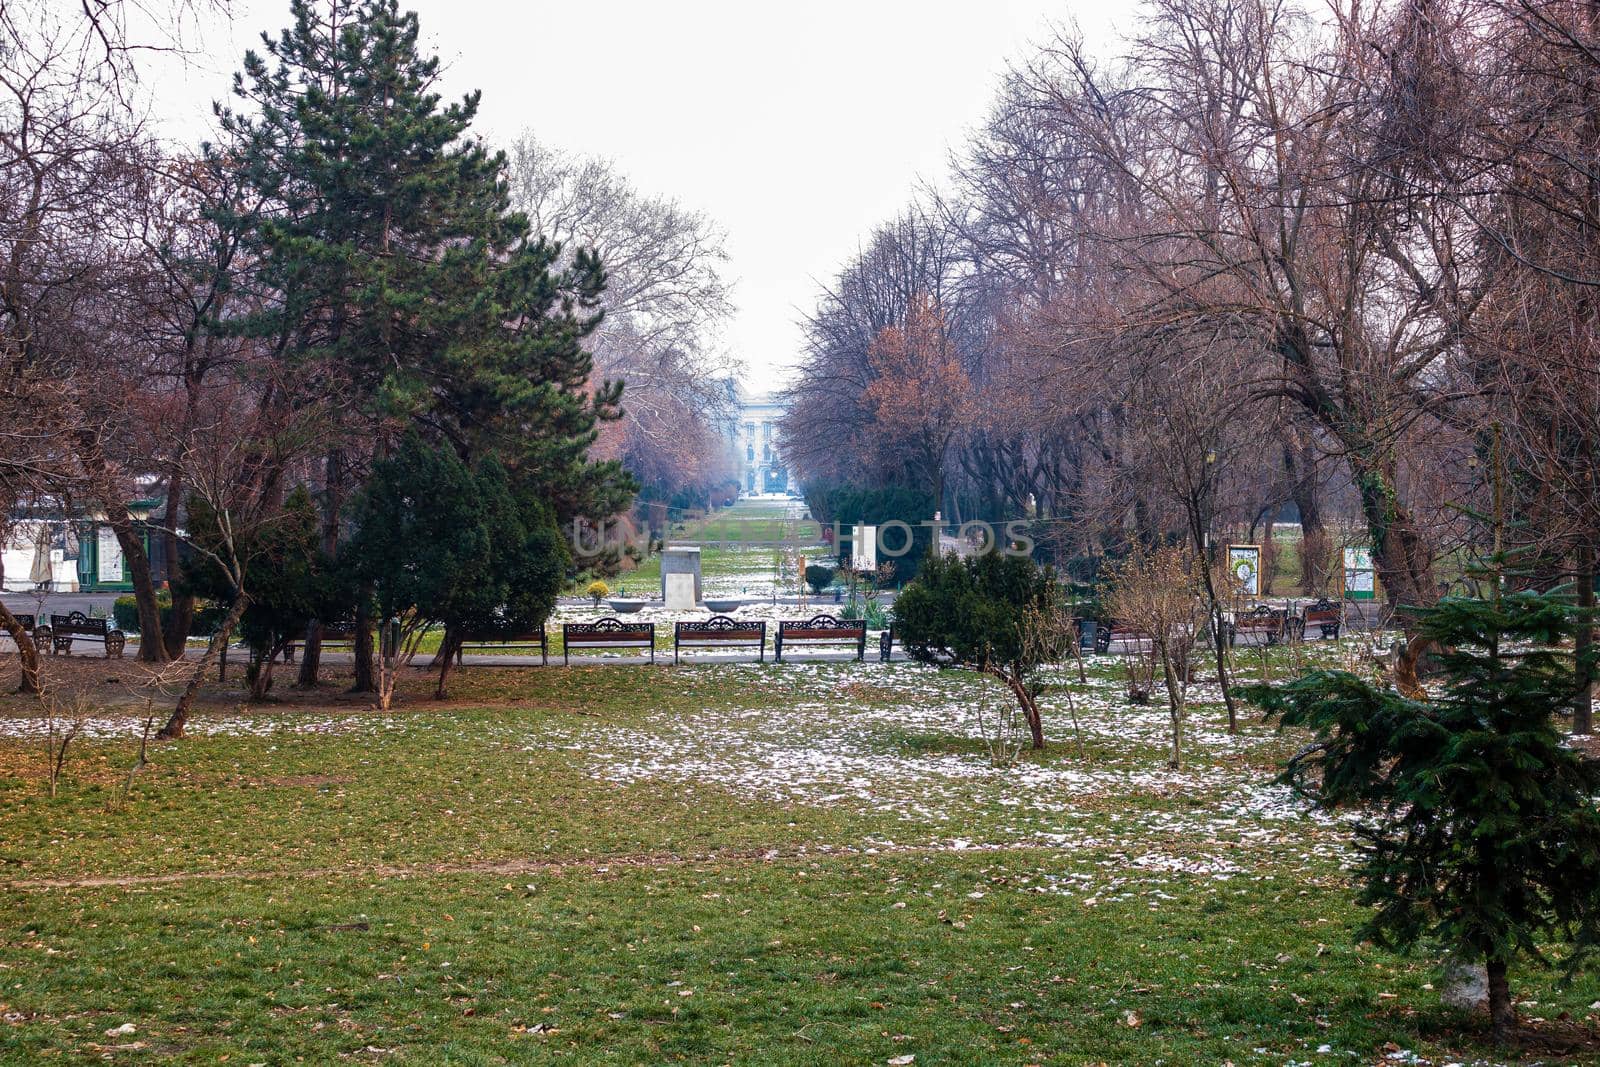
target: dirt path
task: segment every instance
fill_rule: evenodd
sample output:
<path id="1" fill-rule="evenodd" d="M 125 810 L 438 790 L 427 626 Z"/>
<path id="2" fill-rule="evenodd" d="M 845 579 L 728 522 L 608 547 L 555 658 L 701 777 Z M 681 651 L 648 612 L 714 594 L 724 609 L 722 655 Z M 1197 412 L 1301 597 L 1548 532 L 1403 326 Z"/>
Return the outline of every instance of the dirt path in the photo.
<path id="1" fill-rule="evenodd" d="M 669 853 L 626 854 L 608 857 L 575 857 L 492 860 L 464 863 L 331 867 L 273 870 L 264 869 L 179 872 L 156 874 L 0 881 L 0 890 L 29 891 L 64 889 L 151 886 L 195 882 L 356 877 L 395 879 L 453 874 L 510 876 L 542 873 L 556 875 L 569 871 L 606 873 L 612 870 L 723 864 L 768 863 L 805 859 L 936 854 L 951 852 L 1015 852 L 1060 851 L 1049 844 L 1027 842 L 996 844 L 862 846 L 812 846 L 734 850 L 692 855 Z"/>

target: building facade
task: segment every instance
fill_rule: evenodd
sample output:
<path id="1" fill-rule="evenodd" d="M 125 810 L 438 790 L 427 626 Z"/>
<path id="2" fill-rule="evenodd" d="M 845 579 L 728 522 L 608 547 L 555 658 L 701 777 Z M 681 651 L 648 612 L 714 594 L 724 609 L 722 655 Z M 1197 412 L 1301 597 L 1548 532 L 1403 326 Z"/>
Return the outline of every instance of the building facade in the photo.
<path id="1" fill-rule="evenodd" d="M 777 422 L 785 412 L 785 407 L 770 396 L 751 396 L 741 399 L 735 430 L 735 448 L 738 459 L 741 490 L 745 495 L 783 494 L 799 491 L 779 452 Z"/>

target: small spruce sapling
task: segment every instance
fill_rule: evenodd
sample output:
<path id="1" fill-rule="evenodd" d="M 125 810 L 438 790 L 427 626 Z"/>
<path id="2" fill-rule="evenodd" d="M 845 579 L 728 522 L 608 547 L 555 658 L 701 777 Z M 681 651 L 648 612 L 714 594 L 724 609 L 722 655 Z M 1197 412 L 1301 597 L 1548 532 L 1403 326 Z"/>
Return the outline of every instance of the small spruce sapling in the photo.
<path id="1" fill-rule="evenodd" d="M 1316 739 L 1290 762 L 1283 779 L 1320 807 L 1361 810 L 1358 902 L 1373 910 L 1361 934 L 1400 952 L 1427 943 L 1457 958 L 1485 963 L 1493 1038 L 1506 1043 L 1517 1026 L 1508 973 L 1517 960 L 1546 961 L 1545 951 L 1558 945 L 1568 975 L 1582 966 L 1600 935 L 1600 764 L 1564 744 L 1556 720 L 1570 699 L 1576 657 L 1567 645 L 1581 619 L 1577 610 L 1555 593 L 1505 591 L 1506 558 L 1496 547 L 1481 597 L 1447 597 L 1422 615 L 1421 634 L 1441 648 L 1442 688 L 1432 703 L 1414 699 L 1342 670 L 1316 671 L 1281 687 L 1251 686 L 1244 693 L 1282 726 L 1309 729 Z"/>

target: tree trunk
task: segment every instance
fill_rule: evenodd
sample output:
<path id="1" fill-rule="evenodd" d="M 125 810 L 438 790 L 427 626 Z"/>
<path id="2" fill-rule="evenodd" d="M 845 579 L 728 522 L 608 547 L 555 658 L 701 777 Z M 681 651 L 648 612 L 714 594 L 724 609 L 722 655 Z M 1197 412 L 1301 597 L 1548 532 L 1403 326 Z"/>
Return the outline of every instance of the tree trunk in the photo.
<path id="1" fill-rule="evenodd" d="M 323 627 L 319 621 L 313 620 L 306 626 L 296 684 L 299 688 L 315 688 L 319 681 L 320 657 Z"/>
<path id="2" fill-rule="evenodd" d="M 1413 635 L 1405 640 L 1396 661 L 1394 682 L 1397 690 L 1401 695 L 1414 700 L 1428 700 L 1427 689 L 1422 685 L 1418 668 L 1422 657 L 1432 644 L 1431 640 L 1420 635 Z"/>
<path id="3" fill-rule="evenodd" d="M 1306 596 L 1321 596 L 1326 594 L 1331 576 L 1330 541 L 1323 519 L 1318 481 L 1318 456 L 1308 435 L 1297 429 L 1291 429 L 1284 446 L 1285 471 L 1289 476 L 1292 498 L 1299 514 L 1302 530 L 1300 588 Z"/>
<path id="4" fill-rule="evenodd" d="M 371 612 L 368 606 L 370 599 L 370 589 L 363 589 L 358 603 L 353 634 L 354 682 L 349 693 L 368 693 L 378 691 L 373 668 L 373 641 Z"/>
<path id="5" fill-rule="evenodd" d="M 167 722 L 156 735 L 158 739 L 182 739 L 193 702 L 206 675 L 227 644 L 246 608 L 249 599 L 239 590 L 218 631 L 211 639 L 204 654 L 191 675 L 190 680 Z"/>
<path id="6" fill-rule="evenodd" d="M 276 641 L 276 642 L 265 650 L 264 656 L 255 664 L 251 680 L 251 701 L 260 701 L 266 698 L 272 686 L 275 663 L 288 645 L 288 640 Z"/>
<path id="7" fill-rule="evenodd" d="M 1594 659 L 1596 554 L 1593 544 L 1586 544 L 1579 548 L 1579 564 L 1577 568 L 1579 623 L 1576 634 L 1576 689 L 1573 702 L 1573 734 L 1588 735 L 1593 729 L 1593 692 L 1596 672 Z"/>
<path id="8" fill-rule="evenodd" d="M 1008 671 L 992 667 L 989 672 L 1004 683 L 1014 694 L 1023 712 L 1030 731 L 1031 747 L 1036 750 L 1043 750 L 1046 746 L 1042 725 L 1042 718 L 1037 702 L 1021 677 Z"/>
<path id="9" fill-rule="evenodd" d="M 174 463 L 169 473 L 162 535 L 165 552 L 169 587 L 172 593 L 172 607 L 168 624 L 162 635 L 165 652 L 170 660 L 182 658 L 193 622 L 195 599 L 193 594 L 181 588 L 183 583 L 178 581 L 180 544 L 177 532 L 181 507 L 183 486 L 181 464 Z"/>
<path id="10" fill-rule="evenodd" d="M 119 502 L 107 501 L 104 505 L 108 524 L 112 527 L 122 551 L 137 606 L 140 625 L 140 661 L 152 663 L 165 663 L 173 658 L 168 654 L 150 562 L 142 541 L 137 535 L 126 506 Z"/>
<path id="11" fill-rule="evenodd" d="M 1353 451 L 1351 457 L 1363 512 L 1371 538 L 1374 567 L 1403 629 L 1412 633 L 1417 622 L 1413 610 L 1431 604 L 1438 598 L 1433 584 L 1431 556 L 1413 516 L 1400 502 L 1393 475 L 1386 464 L 1361 461 Z"/>
<path id="12" fill-rule="evenodd" d="M 439 700 L 447 699 L 446 683 L 450 670 L 464 641 L 460 634 L 452 627 L 447 626 L 434 662 L 439 666 L 439 676 L 434 699 Z"/>
<path id="13" fill-rule="evenodd" d="M 1170 723 L 1172 728 L 1171 741 L 1171 752 L 1168 765 L 1171 770 L 1181 769 L 1182 749 L 1182 739 L 1185 705 L 1181 681 L 1174 667 L 1172 654 L 1166 647 L 1160 647 L 1159 653 L 1168 692 Z"/>
<path id="14" fill-rule="evenodd" d="M 1509 1044 L 1515 1032 L 1517 1024 L 1515 1009 L 1510 996 L 1506 960 L 1490 958 L 1486 962 L 1492 1040 L 1498 1045 L 1503 1046 Z"/>
<path id="15" fill-rule="evenodd" d="M 329 452 L 324 462 L 322 547 L 331 559 L 337 552 L 343 494 L 342 489 L 343 465 L 342 451 L 336 449 Z M 321 621 L 314 620 L 307 626 L 296 684 L 301 688 L 315 688 L 319 681 L 320 655 L 324 627 Z"/>
<path id="16" fill-rule="evenodd" d="M 1266 519 L 1263 539 L 1261 543 L 1259 586 L 1263 596 L 1269 597 L 1273 595 L 1273 585 L 1276 569 L 1278 552 L 1275 535 L 1276 518 L 1274 514 Z M 1275 504 L 1274 513 L 1278 509 Z"/>
<path id="17" fill-rule="evenodd" d="M 0 602 L 0 627 L 10 635 L 17 647 L 21 677 L 16 693 L 28 695 L 37 695 L 41 693 L 39 656 L 37 646 L 7 606 Z"/>
<path id="18" fill-rule="evenodd" d="M 1210 615 L 1210 626 L 1219 684 L 1226 708 L 1229 734 L 1238 734 L 1238 714 L 1227 669 L 1227 653 L 1223 622 L 1223 608 L 1216 591 L 1210 558 L 1205 551 L 1205 539 L 1203 533 L 1196 540 L 1198 549 L 1201 553 L 1201 567 Z"/>

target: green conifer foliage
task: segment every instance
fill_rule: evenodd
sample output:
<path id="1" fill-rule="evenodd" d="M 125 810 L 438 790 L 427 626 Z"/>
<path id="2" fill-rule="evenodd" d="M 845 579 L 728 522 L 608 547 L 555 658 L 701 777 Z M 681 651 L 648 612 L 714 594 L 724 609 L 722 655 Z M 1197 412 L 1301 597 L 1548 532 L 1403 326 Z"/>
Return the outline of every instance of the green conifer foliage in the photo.
<path id="1" fill-rule="evenodd" d="M 1568 646 L 1577 625 L 1578 611 L 1554 592 L 1504 592 L 1505 559 L 1492 558 L 1482 597 L 1449 597 L 1425 613 L 1420 625 L 1439 648 L 1442 684 L 1430 702 L 1411 699 L 1343 671 L 1317 671 L 1281 687 L 1253 686 L 1245 694 L 1284 726 L 1311 730 L 1316 740 L 1291 762 L 1284 779 L 1325 808 L 1348 807 L 1360 811 L 1359 903 L 1374 909 L 1361 934 L 1401 951 L 1424 943 L 1487 965 L 1493 1033 L 1499 1042 L 1509 1040 L 1516 1022 L 1507 976 L 1516 960 L 1544 960 L 1549 947 L 1560 946 L 1566 969 L 1582 966 L 1600 933 L 1600 765 L 1565 744 L 1556 719 L 1571 698 L 1575 655 Z"/>
<path id="2" fill-rule="evenodd" d="M 435 90 L 439 61 L 418 51 L 418 19 L 391 0 L 292 0 L 292 25 L 247 55 L 234 87 L 241 104 L 219 110 L 226 141 L 211 150 L 243 170 L 256 197 L 251 209 L 229 221 L 244 229 L 251 267 L 239 280 L 252 291 L 254 311 L 230 323 L 231 328 L 272 340 L 295 375 L 300 392 L 348 411 L 347 431 L 358 450 L 407 427 L 447 443 L 465 458 L 496 454 L 518 482 L 536 485 L 563 517 L 582 511 L 605 515 L 633 489 L 617 464 L 588 462 L 598 423 L 619 414 L 620 384 L 590 382 L 591 360 L 582 343 L 599 322 L 605 270 L 588 249 L 564 258 L 560 247 L 531 233 L 527 217 L 510 209 L 504 156 L 469 136 L 479 101 L 477 93 L 446 105 Z"/>

